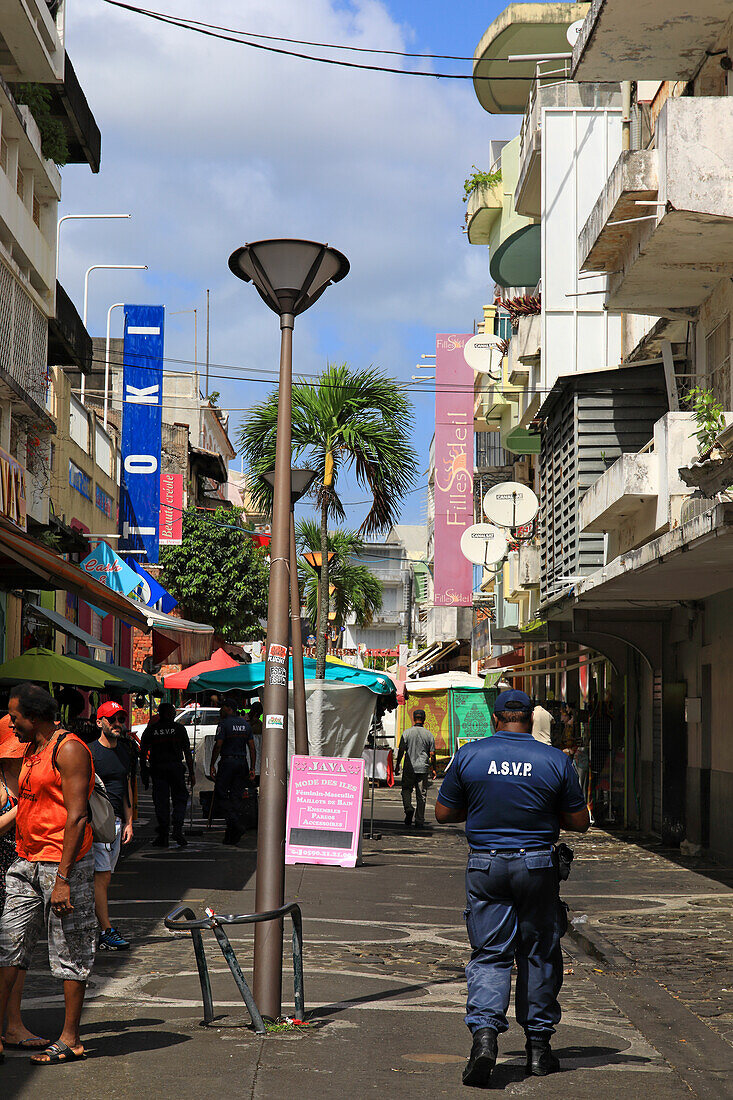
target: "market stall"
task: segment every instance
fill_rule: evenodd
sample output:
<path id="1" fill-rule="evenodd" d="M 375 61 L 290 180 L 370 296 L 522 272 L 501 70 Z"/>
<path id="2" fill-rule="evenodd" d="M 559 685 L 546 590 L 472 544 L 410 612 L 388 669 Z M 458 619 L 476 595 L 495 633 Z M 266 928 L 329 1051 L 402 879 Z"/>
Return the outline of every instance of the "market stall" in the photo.
<path id="1" fill-rule="evenodd" d="M 491 673 L 485 678 L 476 677 L 464 672 L 449 673 L 409 680 L 405 685 L 405 702 L 399 705 L 397 720 L 397 746 L 404 731 L 413 725 L 412 714 L 415 709 L 422 708 L 426 713 L 425 726 L 435 737 L 437 761 L 445 763 L 465 742 L 491 734 L 491 714 L 498 691 L 495 685 L 502 672 Z"/>

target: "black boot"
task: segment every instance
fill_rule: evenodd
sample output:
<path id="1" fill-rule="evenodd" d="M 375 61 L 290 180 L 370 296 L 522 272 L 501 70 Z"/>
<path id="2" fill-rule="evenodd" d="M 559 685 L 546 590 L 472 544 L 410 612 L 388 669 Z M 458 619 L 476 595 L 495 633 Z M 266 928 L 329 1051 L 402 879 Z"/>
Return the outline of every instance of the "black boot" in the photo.
<path id="1" fill-rule="evenodd" d="M 485 1087 L 489 1085 L 491 1074 L 497 1059 L 497 1032 L 492 1028 L 479 1028 L 473 1035 L 473 1043 L 468 1062 L 462 1074 L 462 1082 L 464 1086 Z"/>
<path id="2" fill-rule="evenodd" d="M 526 1043 L 527 1060 L 526 1065 L 526 1076 L 544 1076 L 560 1070 L 560 1062 L 551 1049 L 549 1039 L 532 1039 L 528 1037 Z"/>

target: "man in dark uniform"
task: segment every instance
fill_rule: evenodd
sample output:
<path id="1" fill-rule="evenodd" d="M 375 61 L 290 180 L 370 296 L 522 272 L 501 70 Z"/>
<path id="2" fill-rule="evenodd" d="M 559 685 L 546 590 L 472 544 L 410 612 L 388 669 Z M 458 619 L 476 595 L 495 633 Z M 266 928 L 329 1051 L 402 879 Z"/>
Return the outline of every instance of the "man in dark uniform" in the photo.
<path id="1" fill-rule="evenodd" d="M 148 725 L 142 735 L 140 745 L 140 773 L 146 790 L 152 777 L 153 798 L 158 825 L 158 837 L 152 844 L 157 847 L 168 847 L 171 818 L 171 800 L 173 805 L 172 820 L 172 834 L 179 847 L 185 847 L 187 843 L 183 830 L 188 795 L 186 787 L 183 759 L 187 765 L 192 791 L 195 784 L 194 763 L 187 732 L 183 725 L 175 721 L 175 707 L 169 703 L 163 703 L 159 706 L 157 716 Z"/>
<path id="2" fill-rule="evenodd" d="M 532 738 L 532 702 L 524 692 L 509 689 L 496 698 L 494 713 L 495 734 L 461 746 L 443 780 L 434 812 L 439 823 L 465 822 L 470 851 L 466 875 L 467 929 L 473 952 L 466 970 L 468 993 L 466 1023 L 473 1035 L 472 1051 L 462 1077 L 464 1085 L 486 1087 L 497 1058 L 497 1034 L 507 1030 L 506 1012 L 509 1005 L 512 967 L 516 959 L 516 1018 L 526 1032 L 527 1075 L 543 1076 L 560 1068 L 549 1042 L 562 1013 L 557 999 L 564 975 L 560 942 L 568 923 L 560 900 L 558 866 L 554 846 L 561 827 L 584 833 L 589 827 L 589 814 L 569 756 Z"/>
<path id="3" fill-rule="evenodd" d="M 237 844 L 246 826 L 244 816 L 247 787 L 254 784 L 256 752 L 252 729 L 247 719 L 240 715 L 230 701 L 224 700 L 220 710 L 220 719 L 210 765 L 210 778 L 215 781 L 214 795 L 224 814 L 226 825 L 223 844 Z M 214 769 L 220 757 L 218 770 Z"/>

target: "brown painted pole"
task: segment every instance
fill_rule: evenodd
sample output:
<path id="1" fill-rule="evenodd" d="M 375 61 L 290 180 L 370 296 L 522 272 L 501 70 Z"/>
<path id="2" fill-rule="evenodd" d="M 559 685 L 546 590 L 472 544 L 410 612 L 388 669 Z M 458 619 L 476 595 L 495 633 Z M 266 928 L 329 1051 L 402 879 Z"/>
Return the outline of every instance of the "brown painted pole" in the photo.
<path id="1" fill-rule="evenodd" d="M 268 622 L 263 711 L 263 727 L 255 909 L 259 912 L 279 909 L 284 903 L 284 853 L 287 786 L 288 697 L 288 647 L 291 486 L 292 351 L 293 314 L 281 314 L 281 345 L 268 612 Z M 254 997 L 261 1014 L 276 1020 L 281 1015 L 283 932 L 282 920 L 256 923 L 254 941 Z"/>
<path id="2" fill-rule="evenodd" d="M 295 534 L 294 512 L 291 507 L 290 520 L 290 605 L 293 673 L 293 689 L 295 736 L 295 752 L 299 755 L 309 755 L 309 750 L 303 652 L 300 595 L 298 581 L 297 556 Z"/>

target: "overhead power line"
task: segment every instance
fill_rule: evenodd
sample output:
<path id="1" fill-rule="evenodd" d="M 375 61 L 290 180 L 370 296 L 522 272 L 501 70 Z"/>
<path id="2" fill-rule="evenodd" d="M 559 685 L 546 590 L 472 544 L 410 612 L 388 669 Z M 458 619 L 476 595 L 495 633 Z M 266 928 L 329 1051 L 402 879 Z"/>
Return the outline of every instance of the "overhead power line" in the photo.
<path id="1" fill-rule="evenodd" d="M 198 22 L 169 14 L 150 10 L 117 0 L 103 0 L 110 5 L 167 24 L 199 34 L 255 49 L 323 64 L 354 69 L 436 79 L 467 80 L 515 81 L 522 78 L 522 74 L 494 76 L 454 73 L 439 73 L 414 69 L 407 69 L 354 62 L 328 57 L 322 57 L 280 47 L 272 46 L 243 37 L 248 32 L 240 31 L 226 32 L 217 28 L 217 25 Z M 394 51 L 399 56 L 431 56 L 438 57 L 442 55 L 422 55 L 400 54 Z M 323 48 L 340 48 L 324 43 L 318 43 Z M 458 60 L 474 60 L 466 58 L 454 58 Z M 369 51 L 376 52 L 389 53 L 393 51 Z"/>

